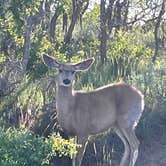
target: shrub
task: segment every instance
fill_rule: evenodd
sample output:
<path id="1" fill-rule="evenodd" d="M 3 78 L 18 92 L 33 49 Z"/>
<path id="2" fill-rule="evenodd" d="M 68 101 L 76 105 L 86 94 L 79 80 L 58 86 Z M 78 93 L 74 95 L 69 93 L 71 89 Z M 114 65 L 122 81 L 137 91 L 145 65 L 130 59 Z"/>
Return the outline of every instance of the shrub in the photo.
<path id="1" fill-rule="evenodd" d="M 3 166 L 35 166 L 48 165 L 50 161 L 53 156 L 72 156 L 73 153 L 76 153 L 76 147 L 70 139 L 70 141 L 62 139 L 59 135 L 53 135 L 48 138 L 45 138 L 37 136 L 33 133 L 27 130 L 17 130 L 13 128 L 9 128 L 9 129 L 5 131 L 4 129 L 0 128 L 0 165 Z"/>

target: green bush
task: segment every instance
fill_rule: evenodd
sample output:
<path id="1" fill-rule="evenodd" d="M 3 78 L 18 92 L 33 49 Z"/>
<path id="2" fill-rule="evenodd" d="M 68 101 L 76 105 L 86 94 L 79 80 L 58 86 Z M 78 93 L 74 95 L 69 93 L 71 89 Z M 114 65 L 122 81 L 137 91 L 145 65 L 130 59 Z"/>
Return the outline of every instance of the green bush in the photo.
<path id="1" fill-rule="evenodd" d="M 18 130 L 11 128 L 5 131 L 4 129 L 0 128 L 0 165 L 3 166 L 35 166 L 48 165 L 50 161 L 53 156 L 72 156 L 74 152 L 75 154 L 76 152 L 76 147 L 73 142 L 72 140 L 68 141 L 63 139 L 59 136 L 57 135 L 53 135 L 48 138 L 45 138 L 37 136 L 31 132 L 27 130 Z"/>

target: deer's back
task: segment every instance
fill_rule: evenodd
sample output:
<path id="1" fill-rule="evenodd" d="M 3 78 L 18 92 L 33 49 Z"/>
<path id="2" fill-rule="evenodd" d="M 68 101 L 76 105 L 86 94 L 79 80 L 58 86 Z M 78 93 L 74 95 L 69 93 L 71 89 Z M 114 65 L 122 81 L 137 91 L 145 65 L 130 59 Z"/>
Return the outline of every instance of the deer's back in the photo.
<path id="1" fill-rule="evenodd" d="M 116 111 L 116 121 L 122 125 L 126 125 L 126 127 L 130 126 L 134 128 L 137 124 L 139 120 L 143 110 L 144 105 L 144 101 L 142 93 L 137 89 L 136 88 L 125 83 L 117 83 L 115 84 L 111 84 L 105 87 L 97 89 L 97 91 L 103 91 L 103 96 L 109 96 L 107 97 L 111 99 L 109 100 L 113 100 L 115 101 Z"/>
<path id="2" fill-rule="evenodd" d="M 95 132 L 95 127 L 98 132 L 100 129 L 100 133 L 101 132 L 115 125 L 115 123 L 119 123 L 127 125 L 133 127 L 136 125 L 141 115 L 143 106 L 143 97 L 141 93 L 136 88 L 132 87 L 127 84 L 123 83 L 119 83 L 115 84 L 112 84 L 105 86 L 99 88 L 93 91 L 87 92 L 77 92 L 75 93 L 76 101 L 75 109 L 76 111 L 75 115 L 76 115 L 75 119 L 77 120 L 79 125 L 80 120 L 82 122 L 80 128 L 87 130 L 88 128 L 92 128 L 92 131 Z M 89 119 L 86 122 L 85 119 Z"/>

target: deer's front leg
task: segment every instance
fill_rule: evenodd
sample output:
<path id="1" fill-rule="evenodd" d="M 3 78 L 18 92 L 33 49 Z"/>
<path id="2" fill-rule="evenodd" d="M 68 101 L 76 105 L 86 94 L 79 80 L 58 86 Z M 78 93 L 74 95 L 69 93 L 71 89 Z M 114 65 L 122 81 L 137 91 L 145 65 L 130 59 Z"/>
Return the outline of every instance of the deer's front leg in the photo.
<path id="1" fill-rule="evenodd" d="M 81 166 L 82 161 L 86 148 L 88 142 L 88 138 L 84 137 L 77 137 L 77 144 L 82 145 L 77 148 L 77 152 L 76 156 L 75 161 L 73 164 L 73 166 Z"/>

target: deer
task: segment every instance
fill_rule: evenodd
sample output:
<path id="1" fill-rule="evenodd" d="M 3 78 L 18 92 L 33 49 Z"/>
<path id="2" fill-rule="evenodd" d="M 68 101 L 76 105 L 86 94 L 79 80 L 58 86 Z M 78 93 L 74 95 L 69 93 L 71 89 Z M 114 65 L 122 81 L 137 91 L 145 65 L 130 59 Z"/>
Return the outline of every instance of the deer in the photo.
<path id="1" fill-rule="evenodd" d="M 75 78 L 75 74 L 80 71 L 86 71 L 90 68 L 94 61 L 94 58 L 89 58 L 81 62 L 77 63 L 60 63 L 54 58 L 45 53 L 42 53 L 42 57 L 45 65 L 60 70 L 57 76 L 56 85 L 56 98 L 57 116 L 58 122 L 64 131 L 72 137 L 77 137 L 77 143 L 83 145 L 77 148 L 77 154 L 72 166 L 81 166 L 82 161 L 86 148 L 89 138 L 93 136 L 97 135 L 109 130 L 113 130 L 121 140 L 124 145 L 124 153 L 122 158 L 120 162 L 120 166 L 134 166 L 136 162 L 138 155 L 139 141 L 136 136 L 135 132 L 135 128 L 139 121 L 143 111 L 144 107 L 144 97 L 142 93 L 137 89 L 135 87 L 123 82 L 114 83 L 103 86 L 98 88 L 91 91 L 74 90 L 73 86 Z"/>

